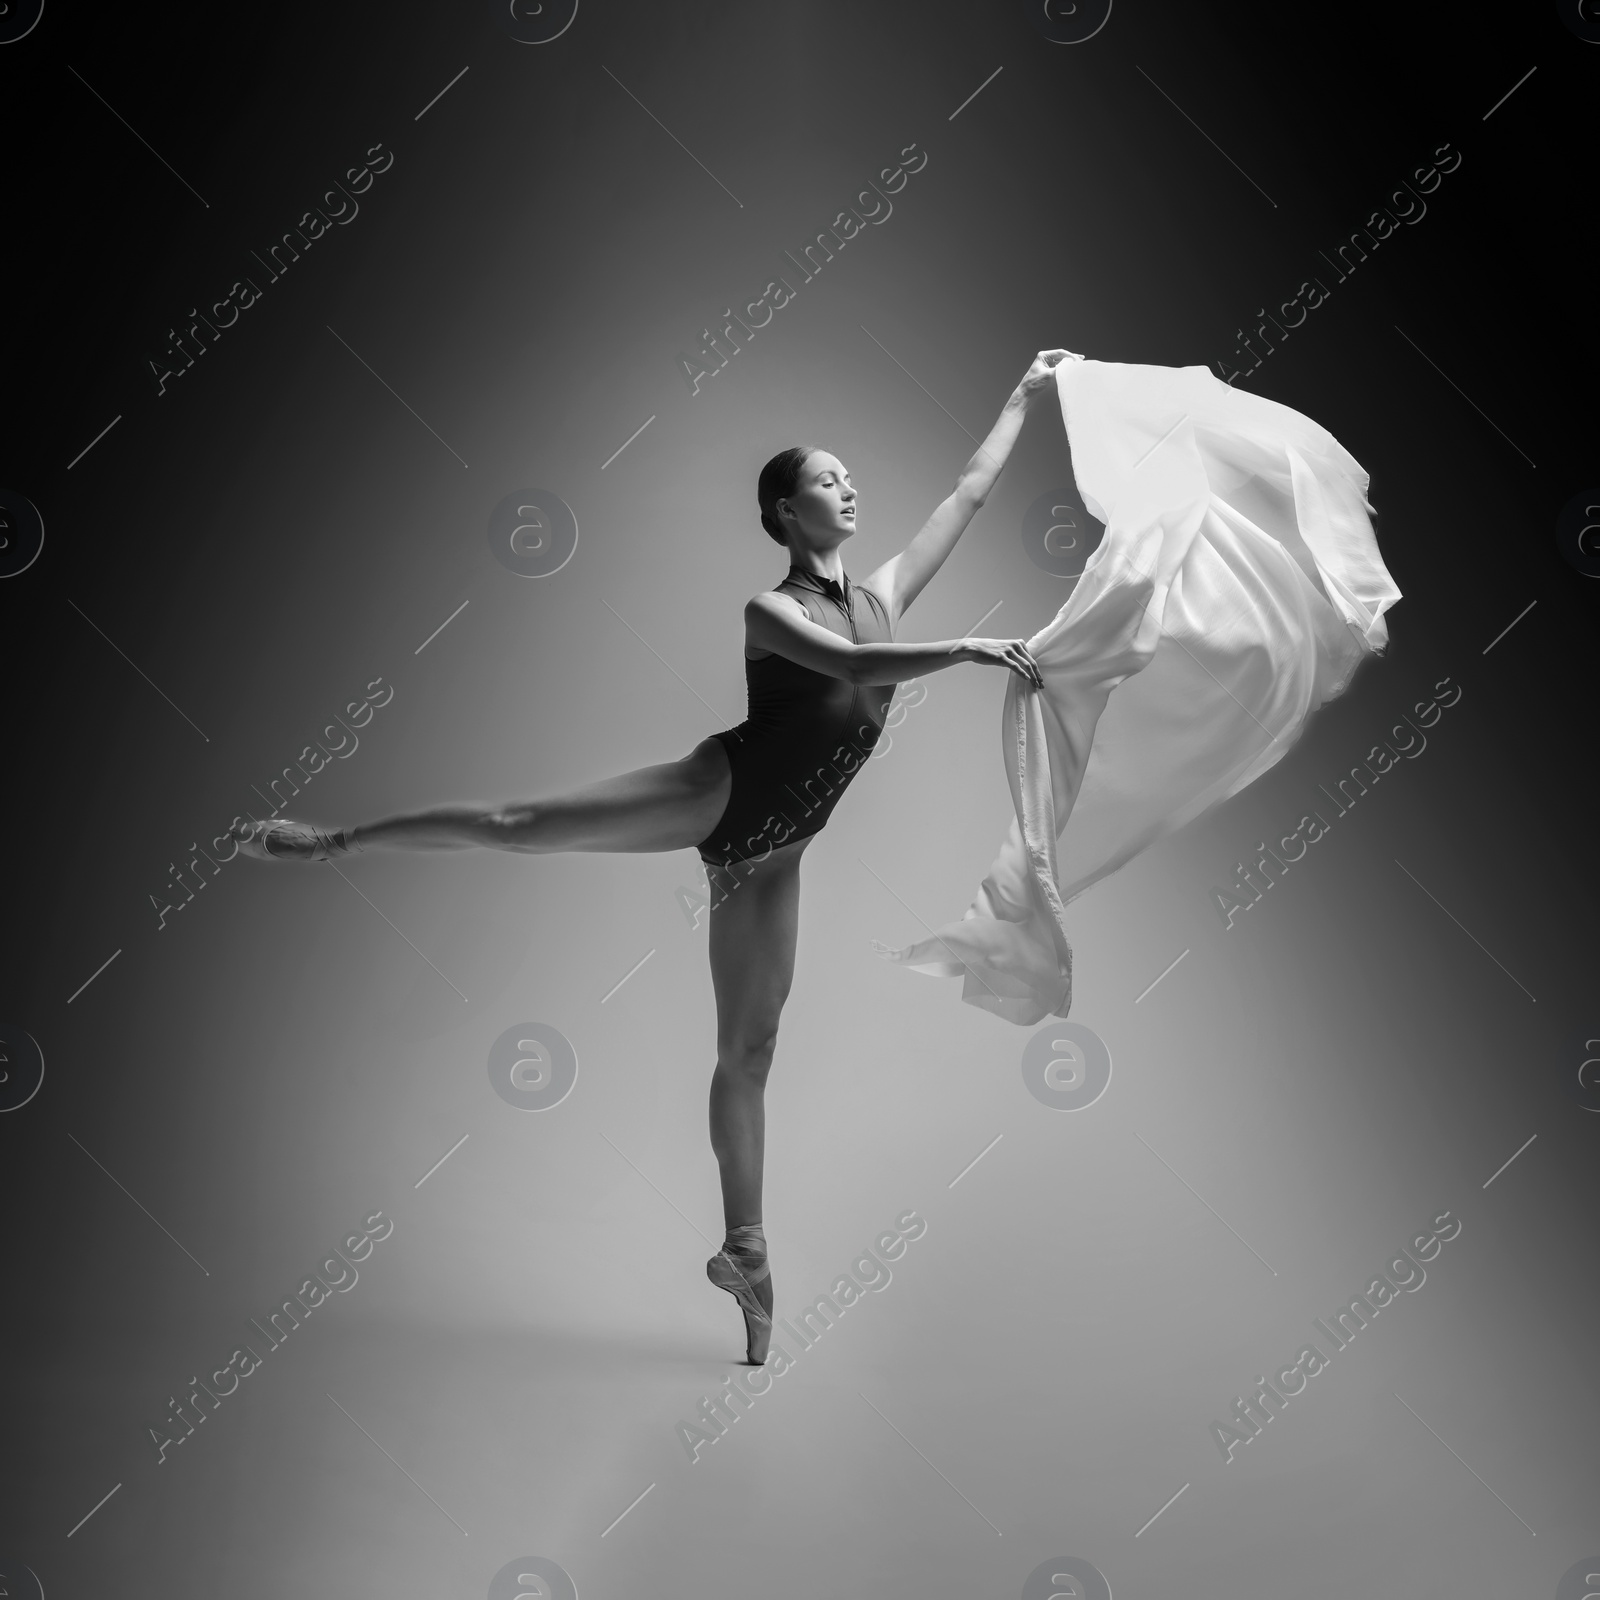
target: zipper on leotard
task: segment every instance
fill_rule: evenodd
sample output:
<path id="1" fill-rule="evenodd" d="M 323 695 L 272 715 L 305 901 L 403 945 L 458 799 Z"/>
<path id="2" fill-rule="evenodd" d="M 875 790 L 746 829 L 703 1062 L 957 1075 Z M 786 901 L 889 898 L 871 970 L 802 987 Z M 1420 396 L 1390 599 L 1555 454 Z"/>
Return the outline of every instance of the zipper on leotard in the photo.
<path id="1" fill-rule="evenodd" d="M 848 574 L 844 573 L 845 585 L 840 585 L 841 591 L 848 603 L 840 605 L 836 601 L 836 606 L 844 613 L 851 635 L 852 643 L 858 646 L 860 642 L 853 614 L 853 599 L 855 586 L 849 584 Z M 853 684 L 852 702 L 847 713 L 847 723 L 852 725 L 859 699 L 861 685 Z M 832 599 L 825 591 L 819 588 L 808 591 Z M 806 571 L 808 576 L 816 577 L 806 569 L 795 568 L 799 571 Z"/>
<path id="2" fill-rule="evenodd" d="M 853 587 L 844 591 L 846 603 L 843 608 L 849 625 L 853 644 L 859 647 L 859 639 L 853 615 Z M 856 708 L 859 700 L 860 684 L 856 682 L 853 686 L 852 702 L 847 715 L 847 726 L 853 727 Z M 847 573 L 845 574 L 846 584 L 849 582 Z"/>

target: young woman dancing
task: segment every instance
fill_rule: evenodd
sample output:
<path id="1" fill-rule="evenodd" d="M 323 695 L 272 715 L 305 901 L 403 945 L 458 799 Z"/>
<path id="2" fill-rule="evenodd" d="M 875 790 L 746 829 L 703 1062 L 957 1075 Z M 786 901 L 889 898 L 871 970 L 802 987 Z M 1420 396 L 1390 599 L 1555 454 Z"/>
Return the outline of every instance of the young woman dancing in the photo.
<path id="1" fill-rule="evenodd" d="M 1005 667 L 1036 688 L 1040 671 L 1022 640 L 969 638 L 922 644 L 893 642 L 898 621 L 941 566 L 994 486 L 1033 402 L 1055 391 L 1053 369 L 1070 351 L 1040 351 L 951 491 L 905 548 L 859 582 L 851 582 L 839 549 L 857 530 L 857 491 L 842 461 L 819 447 L 789 448 L 765 464 L 756 489 L 763 529 L 792 556 L 782 583 L 750 600 L 744 610 L 748 716 L 744 723 L 701 740 L 682 760 L 646 767 L 560 795 L 499 805 L 452 804 L 331 831 L 282 818 L 239 830 L 242 851 L 259 859 L 323 860 L 373 848 L 426 849 L 492 848 L 517 852 L 698 850 L 715 894 L 708 939 L 718 1022 L 717 1057 L 710 1092 L 710 1135 L 720 1172 L 727 1238 L 706 1267 L 710 1281 L 735 1296 L 744 1315 L 749 1363 L 764 1363 L 772 1331 L 773 1290 L 762 1223 L 765 1087 L 796 956 L 800 858 L 878 739 L 896 684 L 962 662 Z"/>

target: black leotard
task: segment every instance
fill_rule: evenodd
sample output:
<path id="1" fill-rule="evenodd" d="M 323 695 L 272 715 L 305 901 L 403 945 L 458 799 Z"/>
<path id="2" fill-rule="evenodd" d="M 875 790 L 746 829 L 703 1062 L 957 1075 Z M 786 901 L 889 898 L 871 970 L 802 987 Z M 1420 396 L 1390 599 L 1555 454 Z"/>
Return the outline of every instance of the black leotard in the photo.
<path id="1" fill-rule="evenodd" d="M 715 734 L 727 752 L 732 776 L 729 800 L 717 824 L 697 848 L 702 860 L 720 865 L 763 859 L 773 848 L 816 833 L 824 826 L 841 793 L 875 746 L 897 685 L 855 685 L 813 670 L 775 653 L 745 660 L 749 715 L 738 727 Z M 884 602 L 875 592 L 843 578 L 842 586 L 794 564 L 776 589 L 801 602 L 812 622 L 856 643 L 892 642 L 892 627 Z"/>

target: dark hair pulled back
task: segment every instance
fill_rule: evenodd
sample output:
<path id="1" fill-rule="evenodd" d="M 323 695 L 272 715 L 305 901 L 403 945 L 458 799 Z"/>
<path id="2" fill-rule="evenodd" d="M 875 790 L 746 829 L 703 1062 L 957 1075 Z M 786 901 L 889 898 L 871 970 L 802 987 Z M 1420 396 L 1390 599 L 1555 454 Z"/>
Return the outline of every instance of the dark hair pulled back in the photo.
<path id="1" fill-rule="evenodd" d="M 787 449 L 772 457 L 761 470 L 758 480 L 757 493 L 762 528 L 779 544 L 787 544 L 776 510 L 777 501 L 793 494 L 798 486 L 805 460 L 818 446 L 800 446 Z"/>

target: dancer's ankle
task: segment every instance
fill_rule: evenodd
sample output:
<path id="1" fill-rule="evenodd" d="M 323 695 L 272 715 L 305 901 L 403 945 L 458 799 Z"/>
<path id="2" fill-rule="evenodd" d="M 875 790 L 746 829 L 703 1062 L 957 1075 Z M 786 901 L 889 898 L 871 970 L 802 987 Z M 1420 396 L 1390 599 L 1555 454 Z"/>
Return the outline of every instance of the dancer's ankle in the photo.
<path id="1" fill-rule="evenodd" d="M 752 1223 L 728 1226 L 725 1229 L 724 1249 L 736 1254 L 766 1257 L 767 1245 L 762 1224 L 759 1220 Z"/>

